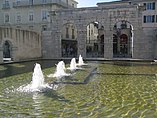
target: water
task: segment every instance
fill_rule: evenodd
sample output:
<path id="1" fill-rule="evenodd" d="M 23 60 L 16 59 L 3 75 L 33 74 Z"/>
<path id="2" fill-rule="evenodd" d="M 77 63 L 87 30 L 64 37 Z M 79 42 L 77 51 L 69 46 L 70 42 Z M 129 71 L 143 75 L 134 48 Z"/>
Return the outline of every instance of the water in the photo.
<path id="1" fill-rule="evenodd" d="M 44 82 L 44 76 L 42 71 L 41 68 L 40 64 L 36 63 L 34 70 L 33 77 L 32 76 L 32 81 L 31 85 L 32 83 L 32 88 L 35 89 L 40 88 L 41 85 L 42 87 L 45 83 Z"/>
<path id="2" fill-rule="evenodd" d="M 25 85 L 20 86 L 17 90 L 17 91 L 24 92 L 42 92 L 44 90 L 49 89 L 47 88 L 52 89 L 52 87 L 47 84 L 46 84 L 44 80 L 45 80 L 43 73 L 41 69 L 41 65 L 37 63 L 35 65 L 33 74 L 31 83 L 25 86 Z"/>
<path id="3" fill-rule="evenodd" d="M 64 61 L 62 61 L 58 62 L 58 64 L 56 66 L 56 70 L 54 74 L 47 75 L 49 76 L 47 77 L 51 77 L 62 78 L 64 76 L 70 76 L 70 74 L 66 73 L 65 70 L 66 70 Z"/>
<path id="4" fill-rule="evenodd" d="M 73 71 L 75 70 L 78 69 L 76 62 L 76 59 L 74 58 L 72 58 L 70 63 L 70 67 L 67 69 L 71 69 L 69 70 Z"/>
<path id="5" fill-rule="evenodd" d="M 79 55 L 79 59 L 78 66 L 80 66 L 85 65 L 85 64 L 81 55 Z"/>
<path id="6" fill-rule="evenodd" d="M 32 77 L 32 73 L 25 73 L 12 76 L 0 79 L 0 117 L 51 117 L 51 118 L 55 117 L 74 118 L 74 117 L 81 118 L 105 118 L 109 117 L 116 118 L 120 118 L 124 117 L 129 118 L 138 118 L 142 117 L 149 118 L 157 118 L 157 78 L 155 74 L 157 73 L 157 64 L 155 63 L 151 64 L 150 62 L 85 62 L 89 65 L 80 70 L 76 71 L 72 77 L 67 77 L 63 82 L 57 83 L 58 87 L 56 90 L 52 90 L 41 93 L 25 93 L 14 91 L 22 85 L 30 83 L 30 78 Z M 42 69 L 45 79 L 45 83 L 55 82 L 57 78 L 47 78 L 47 74 L 48 75 L 55 71 L 56 67 L 50 67 L 52 68 Z M 94 68 L 98 68 L 94 71 L 90 71 Z"/>
<path id="7" fill-rule="evenodd" d="M 34 64 L 36 63 L 40 63 L 41 64 L 43 69 L 51 67 L 55 65 L 55 63 L 59 62 L 56 60 L 34 60 L 36 61 L 24 62 L 20 63 L 16 63 L 10 64 L 0 65 L 0 78 L 7 77 L 14 75 L 28 72 L 32 72 L 33 68 L 34 68 Z"/>

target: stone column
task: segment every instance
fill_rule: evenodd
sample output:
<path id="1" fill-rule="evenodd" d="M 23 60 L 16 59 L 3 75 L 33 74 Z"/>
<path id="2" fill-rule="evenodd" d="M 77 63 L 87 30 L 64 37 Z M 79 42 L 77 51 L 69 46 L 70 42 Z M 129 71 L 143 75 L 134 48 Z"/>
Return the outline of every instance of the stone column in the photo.
<path id="1" fill-rule="evenodd" d="M 0 63 L 3 63 L 3 47 L 0 47 Z"/>
<path id="2" fill-rule="evenodd" d="M 112 59 L 113 57 L 113 37 L 112 39 L 113 32 L 109 30 L 107 30 L 105 31 L 104 40 L 104 58 L 108 59 Z"/>
<path id="3" fill-rule="evenodd" d="M 60 39 L 58 35 L 55 31 L 45 31 L 43 32 L 42 33 L 42 54 L 43 58 L 48 59 L 54 59 L 61 58 L 61 46 Z"/>
<path id="4" fill-rule="evenodd" d="M 42 47 L 42 54 L 43 58 L 48 59 L 56 59 L 61 58 L 61 33 L 59 29 L 60 29 L 58 22 L 60 21 L 57 21 L 61 19 L 57 19 L 58 15 L 55 11 L 51 11 L 50 14 L 51 31 L 43 31 L 42 34 L 42 41 L 41 39 L 42 43 L 41 41 Z"/>
<path id="5" fill-rule="evenodd" d="M 147 47 L 149 41 L 146 40 L 150 38 L 145 37 L 147 36 L 146 35 L 143 30 L 142 25 L 142 15 L 143 7 L 141 6 L 137 6 L 136 12 L 135 10 L 132 14 L 131 22 L 132 20 L 133 30 L 133 34 L 134 32 L 133 39 L 133 45 L 132 54 L 132 58 L 139 59 L 144 59 L 148 58 L 147 55 L 148 57 L 147 52 L 148 54 L 147 50 L 148 52 L 148 47 Z M 146 43 L 147 45 L 145 45 Z"/>
<path id="6" fill-rule="evenodd" d="M 78 48 L 78 55 L 83 55 L 81 56 L 85 58 L 86 56 L 86 31 L 84 30 L 78 30 L 78 35 L 77 33 L 78 38 L 77 36 Z"/>
<path id="7" fill-rule="evenodd" d="M 12 47 L 11 51 L 12 53 L 11 52 L 11 57 L 13 61 L 19 61 L 19 60 L 16 56 L 18 49 L 17 47 Z"/>

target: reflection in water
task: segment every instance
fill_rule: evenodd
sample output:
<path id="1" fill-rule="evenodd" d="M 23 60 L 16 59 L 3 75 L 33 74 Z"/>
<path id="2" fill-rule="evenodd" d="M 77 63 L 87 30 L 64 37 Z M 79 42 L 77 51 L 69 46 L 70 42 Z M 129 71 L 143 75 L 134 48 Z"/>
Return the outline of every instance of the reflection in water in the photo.
<path id="1" fill-rule="evenodd" d="M 43 103 L 42 99 L 42 95 L 37 93 L 34 93 L 32 98 L 34 102 L 33 104 L 32 104 L 35 110 L 35 112 L 33 112 L 33 115 L 37 117 L 37 116 L 41 116 L 42 112 L 41 113 L 42 109 L 41 105 L 42 107 L 42 101 Z"/>
<path id="2" fill-rule="evenodd" d="M 1 65 L 0 67 L 0 71 L 4 70 L 8 69 L 7 68 Z"/>
<path id="3" fill-rule="evenodd" d="M 22 64 L 20 64 L 16 63 L 18 64 L 9 64 L 7 65 L 19 68 L 24 68 L 26 66 Z"/>
<path id="4" fill-rule="evenodd" d="M 5 69 L 1 70 L 0 68 L 0 78 L 7 77 L 12 76 L 10 75 L 22 74 L 20 73 L 30 72 L 32 71 L 32 67 L 33 68 L 35 63 L 40 63 L 42 65 L 43 69 L 46 68 L 54 66 L 57 61 L 53 60 L 39 60 L 37 61 L 24 62 L 20 63 L 6 64 L 2 66 L 6 69 L 4 70 Z"/>

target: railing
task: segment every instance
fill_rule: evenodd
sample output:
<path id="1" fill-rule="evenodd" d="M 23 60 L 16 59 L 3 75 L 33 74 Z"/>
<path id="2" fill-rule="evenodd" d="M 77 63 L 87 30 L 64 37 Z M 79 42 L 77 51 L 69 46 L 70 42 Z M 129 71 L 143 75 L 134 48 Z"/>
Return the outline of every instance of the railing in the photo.
<path id="1" fill-rule="evenodd" d="M 29 0 L 24 0 L 26 1 L 21 1 L 13 2 L 13 7 L 19 7 L 30 6 L 43 5 L 52 4 L 56 4 L 60 5 L 64 7 L 67 7 L 68 6 L 67 3 L 64 2 L 60 0 L 46 0 L 44 3 L 43 0 L 34 0 L 32 4 L 32 2 L 29 2 Z"/>
<path id="2" fill-rule="evenodd" d="M 5 4 L 7 3 L 3 4 L 2 9 L 10 9 L 10 4 Z"/>

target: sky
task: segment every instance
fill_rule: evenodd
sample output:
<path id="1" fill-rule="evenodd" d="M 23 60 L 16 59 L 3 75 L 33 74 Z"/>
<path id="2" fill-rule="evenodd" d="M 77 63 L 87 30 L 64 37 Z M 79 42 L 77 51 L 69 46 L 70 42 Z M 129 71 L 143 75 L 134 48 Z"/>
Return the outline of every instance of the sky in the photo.
<path id="1" fill-rule="evenodd" d="M 106 2 L 115 1 L 119 1 L 117 0 L 76 0 L 78 3 L 78 8 L 81 7 L 90 7 L 97 6 L 95 5 L 99 2 Z"/>

